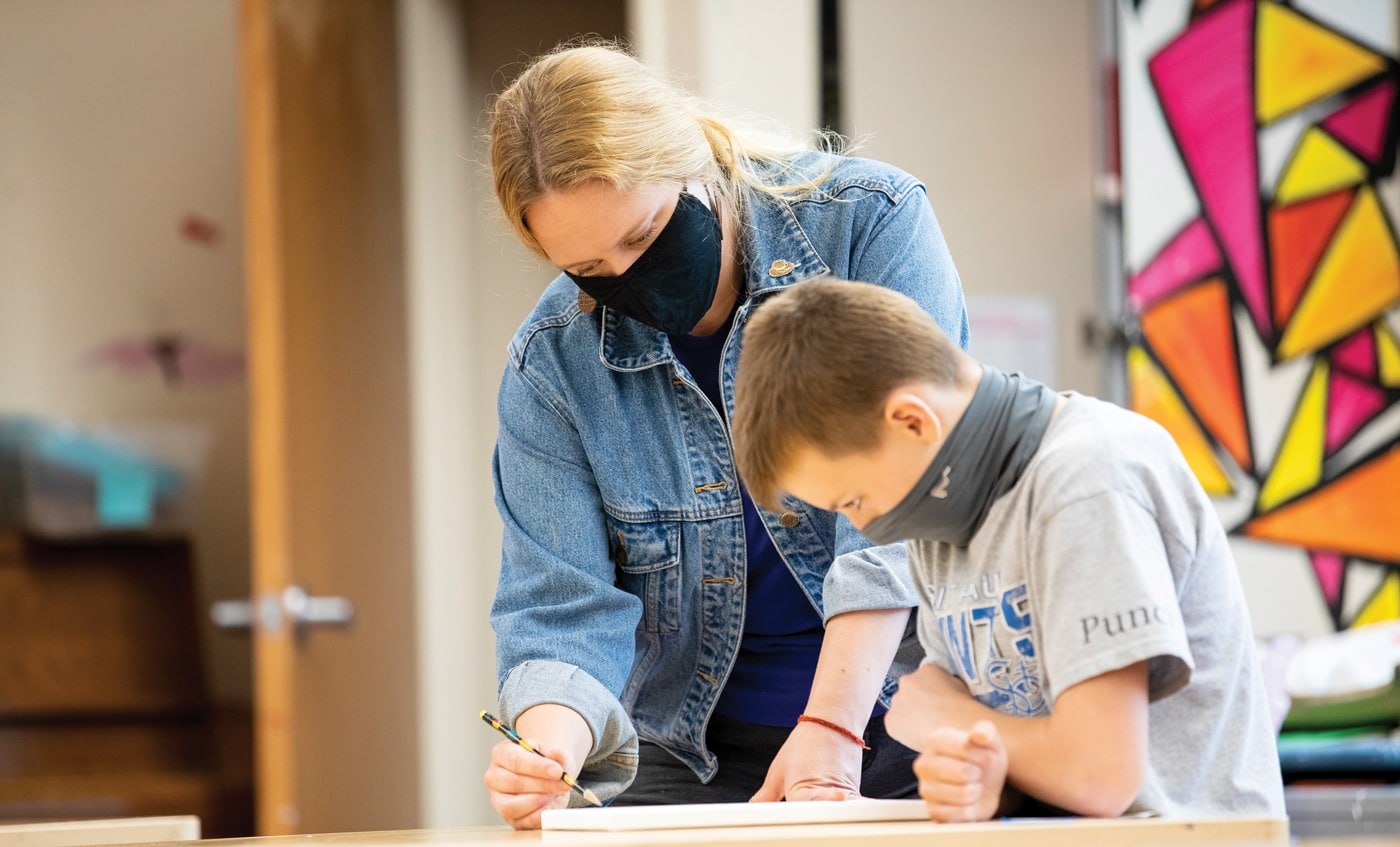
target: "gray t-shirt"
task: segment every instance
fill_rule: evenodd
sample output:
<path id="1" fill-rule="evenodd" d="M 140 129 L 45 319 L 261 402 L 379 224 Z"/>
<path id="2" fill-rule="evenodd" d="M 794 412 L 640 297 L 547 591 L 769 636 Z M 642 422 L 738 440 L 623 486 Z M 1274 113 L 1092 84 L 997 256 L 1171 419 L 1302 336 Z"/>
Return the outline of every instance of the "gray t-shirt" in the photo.
<path id="1" fill-rule="evenodd" d="M 910 564 L 921 599 L 919 634 L 930 660 L 963 680 L 979 701 L 1008 715 L 1048 715 L 1060 694 L 1078 683 L 1143 660 L 1149 660 L 1149 764 L 1143 787 L 1130 812 L 1151 811 L 1167 816 L 1285 815 L 1274 729 L 1267 708 L 1247 609 L 1226 536 L 1210 503 L 1168 433 L 1149 419 L 1090 397 L 1071 394 L 1050 425 L 1037 452 L 1016 485 L 995 502 L 967 549 L 929 541 L 910 542 Z"/>

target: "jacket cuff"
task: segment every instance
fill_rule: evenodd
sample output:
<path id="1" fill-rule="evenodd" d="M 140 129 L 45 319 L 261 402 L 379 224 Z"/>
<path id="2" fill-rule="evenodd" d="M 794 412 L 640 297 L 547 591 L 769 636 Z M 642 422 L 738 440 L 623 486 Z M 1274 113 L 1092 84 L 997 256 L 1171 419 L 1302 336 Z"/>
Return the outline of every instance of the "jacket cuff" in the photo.
<path id="1" fill-rule="evenodd" d="M 580 774 L 580 780 L 605 803 L 622 792 L 635 778 L 638 765 L 638 737 L 632 724 L 616 697 L 587 672 L 571 664 L 548 660 L 530 660 L 514 667 L 505 678 L 499 697 L 499 715 L 513 726 L 521 714 L 534 706 L 547 703 L 561 705 L 574 710 L 584 719 L 592 735 L 593 743 Z M 571 795 L 570 804 L 582 799 Z"/>

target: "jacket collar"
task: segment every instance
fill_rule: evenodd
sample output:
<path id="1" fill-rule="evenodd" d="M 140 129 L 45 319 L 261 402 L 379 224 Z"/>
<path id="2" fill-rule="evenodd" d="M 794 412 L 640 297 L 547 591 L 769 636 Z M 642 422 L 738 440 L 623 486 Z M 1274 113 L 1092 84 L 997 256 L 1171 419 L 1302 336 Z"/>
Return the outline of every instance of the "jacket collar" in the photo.
<path id="1" fill-rule="evenodd" d="M 790 204 L 759 192 L 748 191 L 745 195 L 746 223 L 741 235 L 743 270 L 747 290 L 745 301 L 782 289 L 797 282 L 827 274 L 829 270 L 795 216 Z M 628 319 L 613 310 L 602 307 L 599 359 L 604 365 L 616 371 L 638 371 L 671 362 L 674 358 L 670 343 L 665 334 L 638 321 Z"/>

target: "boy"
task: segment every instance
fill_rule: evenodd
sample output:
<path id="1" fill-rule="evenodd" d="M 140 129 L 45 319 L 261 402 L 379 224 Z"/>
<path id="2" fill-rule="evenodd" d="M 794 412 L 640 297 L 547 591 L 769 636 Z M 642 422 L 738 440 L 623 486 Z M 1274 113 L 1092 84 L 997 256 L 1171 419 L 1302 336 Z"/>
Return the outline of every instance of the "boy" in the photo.
<path id="1" fill-rule="evenodd" d="M 983 820 L 1002 812 L 1004 786 L 1076 815 L 1109 816 L 1140 812 L 1195 817 L 1284 814 L 1279 764 L 1244 601 L 1225 534 L 1208 500 L 1167 432 L 1144 417 L 1084 395 L 1058 395 L 1040 384 L 981 365 L 951 344 L 919 306 L 896 292 L 864 283 L 819 279 L 794 286 L 761 305 L 749 324 L 738 366 L 733 434 L 740 473 L 755 500 L 772 510 L 786 494 L 844 515 L 878 544 L 907 538 L 915 586 L 920 594 L 919 633 L 928 657 L 923 667 L 902 679 L 886 723 L 894 738 L 922 752 L 914 767 L 932 819 Z"/>

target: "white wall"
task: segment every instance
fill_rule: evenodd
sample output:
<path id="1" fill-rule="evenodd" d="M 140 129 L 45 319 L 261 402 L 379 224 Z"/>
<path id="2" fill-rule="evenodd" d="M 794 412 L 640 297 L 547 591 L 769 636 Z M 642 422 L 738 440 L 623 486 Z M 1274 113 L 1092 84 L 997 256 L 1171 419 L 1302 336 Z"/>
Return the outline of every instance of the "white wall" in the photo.
<path id="1" fill-rule="evenodd" d="M 798 133 L 808 132 L 819 124 L 819 21 L 817 0 L 764 0 L 760 4 L 746 0 L 627 0 L 629 34 L 640 59 L 721 108 L 760 116 Z"/>
<path id="2" fill-rule="evenodd" d="M 1099 85 L 1095 66 L 1095 0 L 1020 2 L 1013 0 L 847 0 L 841 7 L 843 103 L 848 134 L 869 137 L 863 153 L 899 165 L 924 180 L 968 296 L 1009 295 L 1049 298 L 1056 311 L 1057 386 L 1100 394 L 1100 358 L 1079 347 L 1079 320 L 1098 313 L 1092 184 L 1097 146 L 1094 94 Z M 978 335 L 974 326 L 972 352 L 978 353 Z"/>
<path id="3" fill-rule="evenodd" d="M 412 388 L 416 517 L 420 764 L 420 826 L 445 827 L 491 822 L 492 814 L 479 782 L 492 739 L 474 719 L 475 711 L 495 705 L 492 634 L 486 620 L 492 591 L 499 534 L 495 527 L 485 444 L 494 427 L 488 401 L 493 383 L 474 332 L 476 293 L 471 285 L 473 165 L 469 157 L 476 108 L 469 90 L 463 8 L 454 0 L 420 0 L 399 5 L 401 71 Z"/>
<path id="4" fill-rule="evenodd" d="M 248 574 L 245 388 L 243 380 L 168 388 L 154 369 L 134 374 L 83 363 L 93 349 L 115 339 L 145 339 L 157 332 L 178 332 L 222 350 L 242 351 L 244 330 L 241 236 L 241 176 L 236 89 L 234 0 L 43 0 L 0 0 L 0 410 L 90 422 L 173 420 L 208 425 L 214 436 L 194 526 L 202 618 L 209 599 L 247 595 Z M 248 640 L 205 630 L 214 695 L 222 700 L 247 701 L 251 682 Z M 182 238 L 178 224 L 190 212 L 210 220 L 222 231 L 217 244 L 207 246 Z"/>

